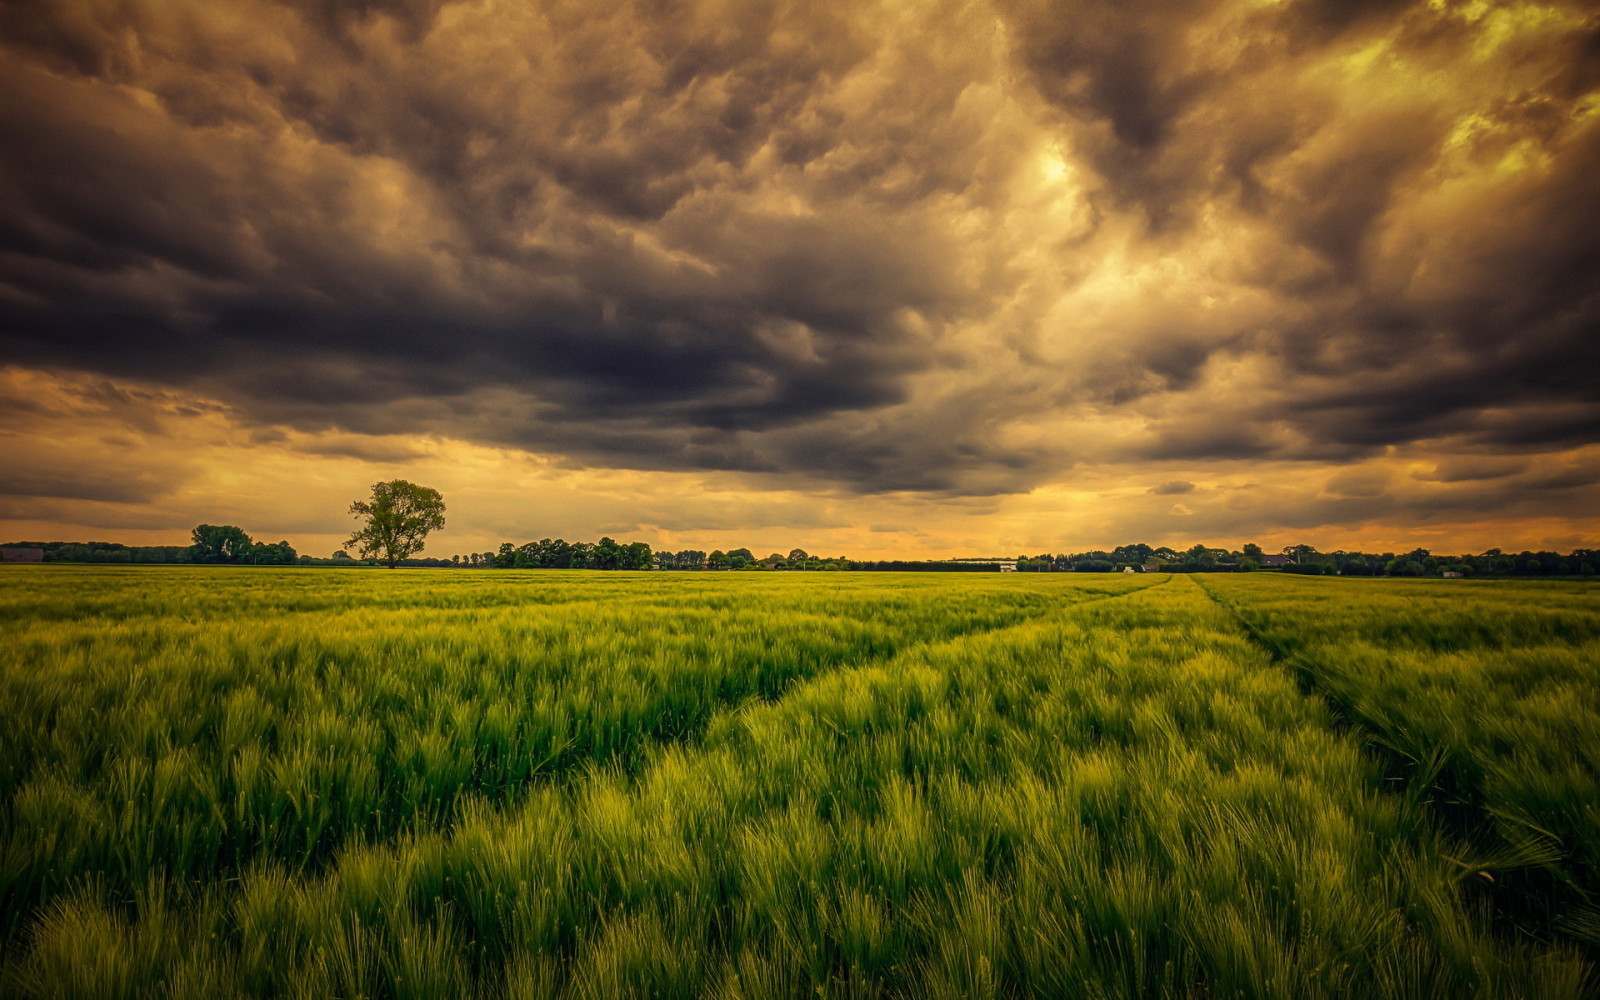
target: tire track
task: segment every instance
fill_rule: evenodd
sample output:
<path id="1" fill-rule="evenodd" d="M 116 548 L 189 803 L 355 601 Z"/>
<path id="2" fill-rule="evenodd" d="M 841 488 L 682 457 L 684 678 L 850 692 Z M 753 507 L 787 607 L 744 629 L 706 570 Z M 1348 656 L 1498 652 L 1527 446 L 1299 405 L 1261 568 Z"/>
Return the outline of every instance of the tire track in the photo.
<path id="1" fill-rule="evenodd" d="M 1480 791 L 1454 780 L 1445 756 L 1437 752 L 1422 760 L 1399 751 L 1388 740 L 1384 732 L 1351 701 L 1326 686 L 1306 658 L 1263 632 L 1234 604 L 1197 578 L 1194 583 L 1235 620 L 1243 634 L 1276 665 L 1293 676 L 1304 696 L 1319 698 L 1328 706 L 1332 727 L 1357 739 L 1363 753 L 1377 764 L 1384 777 L 1376 792 L 1401 798 L 1430 819 L 1448 841 L 1458 845 L 1453 854 L 1491 856 L 1509 847 L 1494 826 Z M 1446 857 L 1467 870 L 1462 889 L 1482 898 L 1490 914 L 1489 927 L 1503 939 L 1562 943 L 1579 951 L 1593 967 L 1600 966 L 1600 949 L 1591 936 L 1563 929 L 1561 915 L 1588 912 L 1592 905 L 1586 894 L 1568 878 L 1543 866 L 1517 869 L 1515 882 L 1504 878 L 1497 882 L 1486 872 L 1470 872 L 1474 866 Z"/>

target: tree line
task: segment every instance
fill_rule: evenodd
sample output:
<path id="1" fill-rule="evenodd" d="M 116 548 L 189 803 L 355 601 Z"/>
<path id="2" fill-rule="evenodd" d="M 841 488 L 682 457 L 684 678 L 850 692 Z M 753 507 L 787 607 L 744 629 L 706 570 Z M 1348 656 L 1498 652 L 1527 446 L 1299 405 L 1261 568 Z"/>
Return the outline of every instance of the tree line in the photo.
<path id="1" fill-rule="evenodd" d="M 9 544 L 5 547 L 42 549 L 44 562 L 60 562 L 110 564 L 180 564 L 297 565 L 305 561 L 287 541 L 272 543 L 258 542 L 237 526 L 203 524 L 193 528 L 191 545 L 135 546 L 103 541 L 73 542 L 52 541 L 48 542 L 26 541 Z"/>
<path id="2" fill-rule="evenodd" d="M 1078 553 L 1045 554 L 1017 559 L 1018 572 L 1115 572 L 1128 568 L 1143 572 L 1247 572 L 1266 569 L 1305 575 L 1386 576 L 1431 576 L 1452 573 L 1468 576 L 1591 576 L 1600 571 L 1600 550 L 1580 548 L 1564 554 L 1551 551 L 1509 553 L 1495 547 L 1479 554 L 1437 554 L 1423 547 L 1402 553 L 1341 550 L 1323 552 L 1307 544 L 1290 545 L 1270 554 L 1252 542 L 1234 551 L 1197 544 L 1185 550 L 1136 544 Z"/>
<path id="3" fill-rule="evenodd" d="M 598 570 L 640 570 L 654 568 L 654 555 L 649 545 L 642 542 L 619 543 L 610 537 L 603 537 L 597 542 L 567 542 L 561 539 L 544 539 L 515 546 L 508 542 L 500 544 L 499 551 L 490 557 L 491 568 L 593 569 Z"/>
<path id="4" fill-rule="evenodd" d="M 669 571 L 786 569 L 797 570 L 833 570 L 863 568 L 862 564 L 843 558 L 816 557 L 796 547 L 787 554 L 773 553 L 760 559 L 749 549 L 656 551 L 647 543 L 638 541 L 623 543 L 604 536 L 598 542 L 568 542 L 562 539 L 544 539 L 519 545 L 503 542 L 497 551 L 453 556 L 449 564 L 468 568 L 529 569 L 663 570 Z"/>
<path id="5" fill-rule="evenodd" d="M 1306 575 L 1419 577 L 1455 573 L 1471 577 L 1593 576 L 1600 571 L 1600 550 L 1579 548 L 1568 552 L 1490 549 L 1479 554 L 1437 554 L 1423 547 L 1404 552 L 1321 551 L 1310 545 L 1293 545 L 1269 554 L 1253 543 L 1234 550 L 1197 545 L 1183 549 L 1139 543 L 1110 549 L 1016 557 L 1018 572 L 1250 572 L 1264 569 Z M 1009 557 L 983 561 L 919 560 L 869 560 L 816 556 L 800 548 L 759 558 L 751 549 L 656 551 L 645 541 L 621 542 L 604 536 L 597 542 L 571 542 L 549 538 L 517 545 L 502 543 L 497 551 L 433 558 L 410 556 L 394 559 L 397 566 L 433 568 L 712 571 L 841 571 L 995 572 Z M 110 542 L 16 542 L 6 546 L 42 549 L 44 562 L 131 564 L 291 565 L 342 568 L 389 564 L 384 552 L 361 559 L 342 549 L 324 558 L 299 553 L 286 541 L 259 543 L 239 526 L 202 524 L 194 527 L 190 546 L 132 546 Z"/>

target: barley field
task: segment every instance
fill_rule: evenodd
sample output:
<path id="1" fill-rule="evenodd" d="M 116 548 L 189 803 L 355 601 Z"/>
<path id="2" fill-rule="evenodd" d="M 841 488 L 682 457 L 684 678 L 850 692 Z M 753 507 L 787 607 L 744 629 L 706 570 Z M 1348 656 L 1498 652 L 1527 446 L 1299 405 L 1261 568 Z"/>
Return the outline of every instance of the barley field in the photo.
<path id="1" fill-rule="evenodd" d="M 1592 997 L 1600 923 L 1600 588 L 1576 582 L 1396 581 L 1249 575 L 584 573 L 45 567 L 0 570 L 0 995 L 25 997 L 1014 998 Z"/>

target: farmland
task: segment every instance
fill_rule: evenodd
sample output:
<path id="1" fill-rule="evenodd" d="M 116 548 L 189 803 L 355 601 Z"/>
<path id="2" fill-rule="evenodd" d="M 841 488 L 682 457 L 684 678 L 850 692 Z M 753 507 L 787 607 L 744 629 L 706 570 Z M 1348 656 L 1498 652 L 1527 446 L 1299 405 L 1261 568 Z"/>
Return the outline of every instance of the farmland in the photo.
<path id="1" fill-rule="evenodd" d="M 1592 995 L 1600 929 L 1600 589 L 1583 583 L 1299 579 L 1275 575 L 587 574 L 25 567 L 0 573 L 0 994 L 34 997 L 1562 997 Z"/>

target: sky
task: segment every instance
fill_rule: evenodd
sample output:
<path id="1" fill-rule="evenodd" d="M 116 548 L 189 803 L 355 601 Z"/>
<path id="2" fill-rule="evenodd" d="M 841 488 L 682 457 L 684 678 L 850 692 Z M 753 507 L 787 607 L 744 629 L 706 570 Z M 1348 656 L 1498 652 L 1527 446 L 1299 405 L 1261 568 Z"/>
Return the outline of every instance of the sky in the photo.
<path id="1" fill-rule="evenodd" d="M 411 0 L 20 0 L 0 7 L 0 538 L 183 544 L 195 523 L 223 523 L 324 556 L 354 527 L 346 508 L 377 482 L 401 477 L 441 490 L 449 511 L 427 554 L 447 556 L 545 537 L 642 539 L 656 546 L 906 557 L 1079 551 L 1130 542 L 1456 551 L 1592 546 L 1600 542 L 1600 20 L 1592 3 L 1211 0 L 874 2 Z"/>

